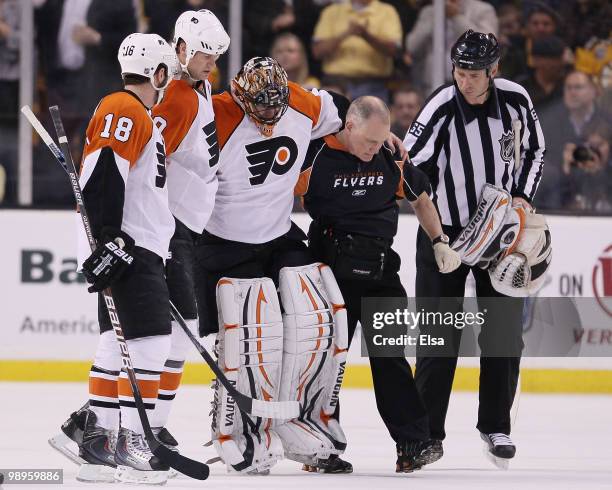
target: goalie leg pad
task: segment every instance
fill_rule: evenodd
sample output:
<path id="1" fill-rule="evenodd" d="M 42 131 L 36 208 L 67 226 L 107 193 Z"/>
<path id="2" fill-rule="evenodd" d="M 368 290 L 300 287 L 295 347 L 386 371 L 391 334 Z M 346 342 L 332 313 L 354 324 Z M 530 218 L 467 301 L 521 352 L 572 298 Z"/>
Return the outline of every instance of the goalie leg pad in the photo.
<path id="1" fill-rule="evenodd" d="M 220 328 L 217 337 L 217 352 L 219 366 L 239 392 L 261 400 L 279 400 L 283 343 L 283 328 L 281 312 L 276 289 L 272 280 L 267 278 L 249 279 L 234 279 L 222 278 L 217 285 L 217 300 Z M 273 427 L 273 421 L 242 413 L 220 382 L 215 381 L 214 387 L 215 391 L 213 405 L 212 438 L 214 447 L 230 472 L 250 473 L 265 472 L 284 456 L 282 442 Z"/>
<path id="2" fill-rule="evenodd" d="M 313 465 L 317 459 L 325 459 L 334 454 L 342 454 L 346 446 L 346 438 L 338 422 L 333 416 L 337 406 L 339 393 L 345 369 L 348 345 L 347 315 L 342 296 L 332 272 L 328 266 L 318 263 L 300 267 L 286 267 L 281 270 L 279 278 L 280 293 L 283 306 L 284 340 L 283 363 L 280 400 L 297 400 L 300 405 L 300 416 L 280 425 L 276 429 L 283 442 L 287 458 Z"/>

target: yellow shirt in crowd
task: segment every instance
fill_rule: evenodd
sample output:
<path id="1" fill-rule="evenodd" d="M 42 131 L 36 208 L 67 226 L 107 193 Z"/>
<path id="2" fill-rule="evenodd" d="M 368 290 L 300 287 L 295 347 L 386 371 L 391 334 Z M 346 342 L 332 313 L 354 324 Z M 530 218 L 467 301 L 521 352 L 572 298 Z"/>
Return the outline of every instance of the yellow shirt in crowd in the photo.
<path id="1" fill-rule="evenodd" d="M 393 6 L 373 0 L 368 6 L 360 10 L 354 10 L 350 2 L 330 5 L 323 10 L 315 29 L 313 37 L 315 41 L 333 38 L 342 34 L 347 30 L 352 19 L 367 26 L 367 30 L 377 37 L 396 42 L 400 47 L 402 39 L 402 29 L 399 16 Z M 393 70 L 393 61 L 391 57 L 384 55 L 378 51 L 362 38 L 357 36 L 350 36 L 341 43 L 334 55 L 327 57 L 323 60 L 323 72 L 327 75 L 336 75 L 352 77 L 387 77 L 391 75 Z"/>

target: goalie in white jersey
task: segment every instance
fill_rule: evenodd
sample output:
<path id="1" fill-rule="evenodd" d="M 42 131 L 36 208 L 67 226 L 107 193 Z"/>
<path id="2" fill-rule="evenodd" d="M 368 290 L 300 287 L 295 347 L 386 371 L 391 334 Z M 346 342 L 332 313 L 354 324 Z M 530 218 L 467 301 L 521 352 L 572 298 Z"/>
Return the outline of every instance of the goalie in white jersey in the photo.
<path id="1" fill-rule="evenodd" d="M 220 365 L 239 390 L 255 398 L 269 400 L 299 400 L 301 408 L 300 418 L 284 422 L 251 417 L 239 411 L 225 390 L 217 382 L 213 412 L 213 444 L 230 472 L 264 473 L 284 456 L 325 471 L 350 473 L 352 466 L 338 458 L 347 444 L 338 422 L 333 417 L 344 370 L 347 343 L 346 316 L 342 298 L 330 268 L 313 263 L 305 246 L 305 234 L 290 221 L 294 189 L 310 141 L 337 131 L 342 123 L 332 95 L 324 91 L 312 93 L 287 80 L 286 72 L 272 58 L 258 57 L 248 61 L 231 83 L 231 92 L 213 97 L 220 156 L 217 172 L 218 186 L 213 211 L 204 232 L 196 241 L 195 283 L 201 335 L 219 331 L 217 349 Z M 275 289 L 278 284 L 283 310 Z"/>
<path id="2" fill-rule="evenodd" d="M 170 209 L 175 218 L 176 230 L 170 242 L 170 252 L 166 265 L 166 279 L 171 300 L 194 333 L 197 328 L 197 313 L 193 281 L 193 258 L 194 248 L 193 237 L 202 233 L 212 210 L 217 188 L 216 171 L 219 155 L 210 84 L 207 79 L 220 55 L 228 49 L 231 40 L 217 17 L 208 10 L 183 12 L 175 23 L 173 44 L 182 68 L 182 78 L 171 82 L 164 95 L 164 100 L 153 109 L 155 123 L 162 130 L 166 146 L 167 162 L 167 180 Z M 173 321 L 171 350 L 160 379 L 160 389 L 155 411 L 151 418 L 152 427 L 161 441 L 171 446 L 176 446 L 176 441 L 165 428 L 171 407 L 180 383 L 187 351 L 191 343 L 179 325 Z"/>

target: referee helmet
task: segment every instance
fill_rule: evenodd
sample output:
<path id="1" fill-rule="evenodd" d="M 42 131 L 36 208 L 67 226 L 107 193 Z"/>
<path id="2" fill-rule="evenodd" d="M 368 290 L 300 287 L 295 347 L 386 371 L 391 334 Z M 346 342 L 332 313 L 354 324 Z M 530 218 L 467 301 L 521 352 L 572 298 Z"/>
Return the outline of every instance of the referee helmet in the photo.
<path id="1" fill-rule="evenodd" d="M 500 58 L 500 49 L 499 44 L 493 33 L 486 34 L 474 31 L 470 29 L 460 36 L 451 49 L 451 59 L 454 67 L 470 70 L 480 70 L 484 69 L 488 72 Z"/>

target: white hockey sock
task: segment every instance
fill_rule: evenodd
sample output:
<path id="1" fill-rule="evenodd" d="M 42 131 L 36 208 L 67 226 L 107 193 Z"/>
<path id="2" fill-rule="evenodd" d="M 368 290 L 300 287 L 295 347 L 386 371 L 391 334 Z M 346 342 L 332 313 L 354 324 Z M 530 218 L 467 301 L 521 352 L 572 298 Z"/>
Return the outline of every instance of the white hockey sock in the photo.
<path id="1" fill-rule="evenodd" d="M 151 423 L 152 427 L 163 427 L 166 425 L 173 402 L 180 384 L 183 372 L 184 364 L 188 349 L 191 344 L 190 340 L 179 325 L 173 321 L 172 326 L 171 344 L 170 353 L 161 374 L 158 397 L 155 409 L 151 418 Z M 198 321 L 193 320 L 186 320 L 186 324 L 194 335 L 197 330 Z"/>
<path id="2" fill-rule="evenodd" d="M 150 419 L 154 411 L 159 389 L 160 376 L 164 363 L 168 356 L 170 348 L 170 335 L 162 335 L 129 340 L 127 342 L 138 385 L 149 419 Z M 122 370 L 119 378 L 118 389 L 121 414 L 121 426 L 142 434 L 143 430 L 136 407 L 130 383 L 126 372 Z"/>
<path id="3" fill-rule="evenodd" d="M 119 347 L 113 331 L 107 331 L 100 335 L 95 358 L 89 374 L 89 399 L 90 409 L 96 414 L 98 425 L 108 430 L 118 430 L 119 426 L 118 378 L 121 367 L 121 357 Z"/>

